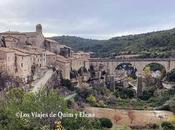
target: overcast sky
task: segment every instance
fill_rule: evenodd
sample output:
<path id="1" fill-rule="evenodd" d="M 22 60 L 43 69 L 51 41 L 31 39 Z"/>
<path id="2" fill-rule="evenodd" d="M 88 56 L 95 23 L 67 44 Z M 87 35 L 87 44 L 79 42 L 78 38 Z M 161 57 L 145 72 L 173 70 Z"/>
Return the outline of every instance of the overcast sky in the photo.
<path id="1" fill-rule="evenodd" d="M 45 36 L 62 35 L 71 35 L 78 36 L 86 38 L 101 39 L 107 39 L 114 36 L 118 36 L 159 30 L 169 29 L 175 27 L 175 0 L 0 0 L 0 31 L 8 31 L 9 29 L 12 31 L 35 31 L 35 24 L 42 23 L 43 29 Z"/>

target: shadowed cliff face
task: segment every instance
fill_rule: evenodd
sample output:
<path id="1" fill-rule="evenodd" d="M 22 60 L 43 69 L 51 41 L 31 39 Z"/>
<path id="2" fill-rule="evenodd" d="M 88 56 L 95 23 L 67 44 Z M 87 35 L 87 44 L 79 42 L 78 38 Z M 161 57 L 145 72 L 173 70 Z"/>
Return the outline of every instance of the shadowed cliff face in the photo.
<path id="1" fill-rule="evenodd" d="M 14 87 L 18 87 L 23 86 L 22 82 L 20 82 L 20 80 L 11 76 L 7 75 L 9 74 L 4 73 L 0 73 L 0 91 L 2 91 L 9 88 Z"/>

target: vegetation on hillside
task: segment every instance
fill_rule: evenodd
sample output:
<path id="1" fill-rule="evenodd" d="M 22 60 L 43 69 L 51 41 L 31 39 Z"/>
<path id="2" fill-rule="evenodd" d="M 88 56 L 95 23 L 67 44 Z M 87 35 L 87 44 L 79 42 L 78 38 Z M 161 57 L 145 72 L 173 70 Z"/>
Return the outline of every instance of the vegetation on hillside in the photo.
<path id="1" fill-rule="evenodd" d="M 172 30 L 161 31 L 148 33 L 136 35 L 131 35 L 119 37 L 114 37 L 108 40 L 100 40 L 84 39 L 79 37 L 69 36 L 61 36 L 53 37 L 51 38 L 61 43 L 69 46 L 73 48 L 74 51 L 79 51 L 94 52 L 96 57 L 112 57 L 122 52 L 125 52 L 129 54 L 133 54 L 138 53 L 143 57 L 161 57 L 159 58 L 165 57 L 169 57 L 170 55 L 174 56 L 175 55 L 171 52 L 175 49 L 175 29 L 170 29 Z"/>
<path id="2" fill-rule="evenodd" d="M 34 93 L 25 93 L 23 89 L 14 88 L 4 93 L 4 95 L 1 95 L 0 102 L 0 130 L 52 130 L 56 130 L 56 122 L 61 123 L 59 127 L 61 127 L 65 129 L 66 130 L 76 130 L 80 129 L 89 130 L 95 129 L 98 130 L 98 129 L 102 130 L 104 126 L 102 126 L 100 120 L 85 118 L 87 117 L 82 117 L 78 116 L 75 120 L 75 116 L 70 116 L 70 114 L 78 113 L 77 111 L 69 110 L 67 107 L 67 102 L 55 92 L 51 91 L 43 91 L 39 92 L 36 96 Z M 54 116 L 54 114 L 60 113 L 61 112 L 64 114 L 58 114 L 58 116 Z"/>

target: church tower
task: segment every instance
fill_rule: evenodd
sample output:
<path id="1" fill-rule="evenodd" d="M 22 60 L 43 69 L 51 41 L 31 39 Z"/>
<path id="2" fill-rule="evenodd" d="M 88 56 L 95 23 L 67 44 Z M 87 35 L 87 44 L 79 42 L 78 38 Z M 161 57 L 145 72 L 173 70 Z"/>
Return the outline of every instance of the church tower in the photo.
<path id="1" fill-rule="evenodd" d="M 36 27 L 36 32 L 40 33 L 41 35 L 42 33 L 42 25 L 41 24 L 37 24 Z"/>

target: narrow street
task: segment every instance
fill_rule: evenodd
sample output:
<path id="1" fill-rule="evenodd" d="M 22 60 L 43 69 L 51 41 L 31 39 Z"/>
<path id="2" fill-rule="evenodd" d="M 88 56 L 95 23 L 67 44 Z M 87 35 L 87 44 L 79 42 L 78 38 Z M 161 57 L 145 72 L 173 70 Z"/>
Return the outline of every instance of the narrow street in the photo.
<path id="1" fill-rule="evenodd" d="M 49 69 L 44 75 L 42 78 L 37 80 L 32 83 L 33 88 L 32 88 L 31 92 L 36 93 L 40 92 L 38 91 L 40 90 L 44 87 L 47 82 L 51 77 L 53 73 L 53 70 L 51 69 Z"/>

